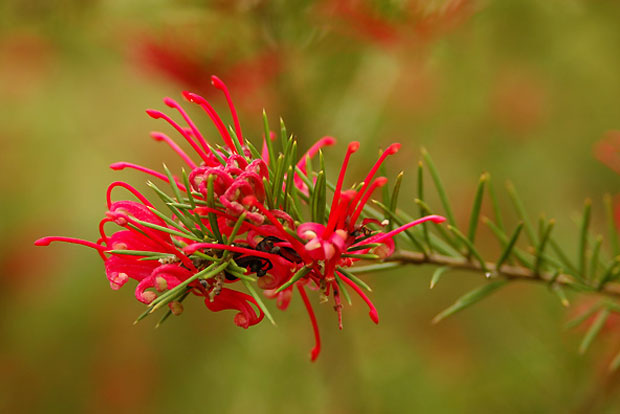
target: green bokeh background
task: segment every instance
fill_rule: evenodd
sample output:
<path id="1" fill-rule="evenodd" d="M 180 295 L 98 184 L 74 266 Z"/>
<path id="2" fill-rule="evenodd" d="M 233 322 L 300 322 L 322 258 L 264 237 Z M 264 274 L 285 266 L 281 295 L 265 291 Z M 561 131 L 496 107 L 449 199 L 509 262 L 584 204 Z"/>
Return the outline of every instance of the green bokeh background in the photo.
<path id="1" fill-rule="evenodd" d="M 458 296 L 481 282 L 480 274 L 448 273 L 434 290 L 427 289 L 432 267 L 409 267 L 367 276 L 382 321 L 375 327 L 360 300 L 345 310 L 345 329 L 340 332 L 331 306 L 315 303 L 325 346 L 316 364 L 307 359 L 313 342 L 309 320 L 297 296 L 286 313 L 276 311 L 277 328 L 265 323 L 245 331 L 232 324 L 232 313 L 209 313 L 198 300 L 188 301 L 185 313 L 154 331 L 155 319 L 131 326 L 143 306 L 133 298 L 132 285 L 112 292 L 97 254 L 76 246 L 33 247 L 35 238 L 54 234 L 96 239 L 98 221 L 105 211 L 105 189 L 110 182 L 123 179 L 146 191 L 144 176 L 134 171 L 114 172 L 106 167 L 114 161 L 129 161 L 159 169 L 162 161 L 175 170 L 181 165 L 169 149 L 149 139 L 148 131 L 167 127 L 145 115 L 144 108 L 163 109 L 162 96 L 181 98 L 180 91 L 191 87 L 159 73 L 139 55 L 145 43 L 173 39 L 171 48 L 204 62 L 205 75 L 216 74 L 231 85 L 245 133 L 259 140 L 263 106 L 274 124 L 281 115 L 306 149 L 323 134 L 338 137 L 338 146 L 325 152 L 329 171 L 335 175 L 348 141 L 359 140 L 363 145 L 347 177 L 360 180 L 376 158 L 378 149 L 398 140 L 404 148 L 386 164 L 390 180 L 402 169 L 406 172 L 400 206 L 414 215 L 415 171 L 421 145 L 428 148 L 441 172 L 461 225 L 466 225 L 478 174 L 490 171 L 497 191 L 509 177 L 520 190 L 532 218 L 541 212 L 558 219 L 557 237 L 567 249 L 576 250 L 574 217 L 586 196 L 594 199 L 594 229 L 602 230 L 600 200 L 604 192 L 616 193 L 619 177 L 592 156 L 592 147 L 606 132 L 620 127 L 620 5 L 617 1 L 517 0 L 459 2 L 349 1 L 395 31 L 389 39 L 375 37 L 369 23 L 339 12 L 334 2 L 288 1 L 75 0 L 28 2 L 5 0 L 0 5 L 0 403 L 0 412 L 139 412 L 366 413 L 389 412 L 485 413 L 618 412 L 617 378 L 606 375 L 605 366 L 618 348 L 620 336 L 610 329 L 584 357 L 576 354 L 581 333 L 562 329 L 568 313 L 544 286 L 513 284 L 480 304 L 434 327 L 429 320 Z M 267 52 L 269 73 L 247 88 L 242 81 L 259 73 L 251 57 Z M 485 228 L 479 230 L 484 252 L 499 253 Z M 192 110 L 193 117 L 214 140 L 217 133 L 200 113 Z M 511 226 L 516 221 L 503 190 L 499 194 Z M 209 96 L 220 113 L 228 113 L 221 95 Z"/>

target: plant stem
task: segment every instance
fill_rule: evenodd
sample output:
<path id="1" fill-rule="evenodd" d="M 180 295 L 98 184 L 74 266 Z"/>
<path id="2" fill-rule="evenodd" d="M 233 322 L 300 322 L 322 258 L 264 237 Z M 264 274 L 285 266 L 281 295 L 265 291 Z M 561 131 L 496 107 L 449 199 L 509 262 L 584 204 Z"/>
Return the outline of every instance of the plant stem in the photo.
<path id="1" fill-rule="evenodd" d="M 411 264 L 416 265 L 429 264 L 482 273 L 485 273 L 480 263 L 476 261 L 470 261 L 465 258 L 458 258 L 435 254 L 425 255 L 420 252 L 399 250 L 384 261 L 389 262 L 398 262 L 402 264 Z M 547 283 L 553 283 L 571 288 L 578 282 L 573 276 L 562 273 L 556 275 L 552 272 L 544 272 L 536 273 L 527 267 L 517 266 L 502 265 L 500 270 L 496 270 L 496 264 L 491 262 L 486 262 L 484 267 L 495 277 L 501 277 L 510 280 L 519 280 L 540 282 Z M 620 297 L 620 283 L 606 283 L 598 292 L 593 288 L 591 293 L 597 293 L 616 298 Z"/>

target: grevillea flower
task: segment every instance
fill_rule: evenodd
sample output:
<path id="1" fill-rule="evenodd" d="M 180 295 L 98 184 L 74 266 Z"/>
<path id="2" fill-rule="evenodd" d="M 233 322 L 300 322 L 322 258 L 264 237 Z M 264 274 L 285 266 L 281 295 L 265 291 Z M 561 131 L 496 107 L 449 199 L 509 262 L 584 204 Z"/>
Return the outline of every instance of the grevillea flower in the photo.
<path id="1" fill-rule="evenodd" d="M 382 260 L 394 252 L 394 236 L 409 228 L 425 221 L 443 222 L 444 217 L 426 216 L 391 231 L 383 232 L 384 224 L 367 204 L 374 191 L 387 183 L 387 178 L 374 176 L 386 158 L 399 150 L 399 144 L 393 144 L 384 151 L 361 184 L 344 190 L 345 173 L 351 156 L 360 147 L 358 142 L 350 143 L 335 187 L 327 182 L 323 161 L 317 173 L 312 170 L 312 158 L 336 140 L 330 137 L 322 138 L 298 159 L 296 142 L 281 124 L 280 151 L 275 135 L 270 131 L 265 116 L 265 138 L 260 152 L 243 136 L 237 114 L 227 87 L 216 77 L 212 77 L 212 84 L 224 93 L 234 125 L 229 130 L 209 102 L 200 96 L 189 92 L 183 94 L 187 100 L 201 107 L 217 128 L 224 145 L 209 144 L 185 111 L 175 100 L 166 97 L 164 104 L 178 112 L 186 125 L 181 125 L 161 111 L 147 110 L 148 116 L 164 120 L 177 131 L 192 148 L 199 161 L 185 153 L 175 141 L 162 132 L 152 132 L 151 137 L 169 145 L 187 164 L 190 173 L 183 170 L 181 178 L 174 176 L 164 165 L 164 174 L 126 161 L 110 165 L 116 170 L 127 168 L 139 170 L 170 185 L 173 197 L 150 182 L 149 184 L 170 211 L 165 213 L 156 209 L 148 199 L 129 184 L 120 181 L 110 184 L 107 193 L 107 211 L 99 226 L 99 239 L 95 242 L 65 237 L 47 237 L 37 240 L 34 244 L 45 245 L 57 241 L 79 244 L 95 249 L 103 259 L 108 280 L 112 289 L 118 290 L 131 279 L 136 280 L 135 297 L 148 307 L 139 320 L 165 305 L 169 308 L 163 319 L 183 311 L 182 303 L 190 294 L 203 297 L 206 307 L 212 311 L 235 310 L 234 323 L 245 328 L 256 324 L 266 317 L 274 321 L 253 285 L 254 281 L 266 297 L 275 298 L 280 309 L 286 309 L 296 287 L 308 311 L 316 340 L 312 355 L 313 361 L 320 353 L 320 338 L 315 316 L 306 289 L 317 290 L 325 302 L 331 295 L 342 328 L 342 295 L 348 298 L 347 289 L 353 289 L 369 306 L 371 320 L 378 322 L 377 311 L 362 289 L 368 286 L 354 275 L 354 265 L 361 260 Z M 125 188 L 138 200 L 112 201 L 112 191 L 117 187 Z M 106 231 L 108 222 L 122 228 L 109 235 Z M 329 207 L 326 194 L 328 186 L 333 187 L 333 197 Z M 243 284 L 248 293 L 231 288 Z"/>

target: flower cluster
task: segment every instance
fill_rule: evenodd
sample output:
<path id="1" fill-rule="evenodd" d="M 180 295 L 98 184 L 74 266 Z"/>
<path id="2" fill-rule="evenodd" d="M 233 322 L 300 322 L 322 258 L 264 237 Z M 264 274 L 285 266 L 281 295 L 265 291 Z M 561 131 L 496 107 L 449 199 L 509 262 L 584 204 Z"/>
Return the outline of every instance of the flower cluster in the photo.
<path id="1" fill-rule="evenodd" d="M 100 238 L 95 242 L 65 237 L 46 237 L 35 241 L 38 246 L 60 241 L 84 245 L 95 249 L 104 261 L 106 274 L 112 289 L 118 289 L 131 279 L 138 281 L 134 296 L 148 307 L 138 320 L 163 307 L 169 308 L 161 320 L 183 311 L 182 303 L 190 294 L 204 298 L 205 306 L 212 311 L 235 310 L 234 323 L 244 328 L 257 324 L 266 317 L 274 321 L 261 297 L 274 298 L 279 309 L 286 309 L 296 288 L 311 318 L 316 342 L 312 355 L 313 361 L 320 353 L 320 337 L 313 309 L 306 290 L 318 291 L 323 302 L 332 299 L 342 329 L 342 297 L 349 300 L 348 288 L 354 291 L 368 304 L 371 320 L 378 322 L 377 310 L 363 291 L 368 286 L 355 275 L 354 265 L 361 260 L 382 260 L 393 253 L 395 235 L 424 221 L 443 222 L 444 217 L 427 216 L 390 231 L 383 231 L 386 224 L 367 204 L 376 189 L 386 184 L 387 178 L 374 176 L 385 159 L 399 150 L 399 144 L 393 144 L 385 150 L 362 182 L 349 189 L 344 188 L 345 175 L 350 158 L 359 149 L 359 142 L 349 144 L 336 185 L 327 181 L 321 149 L 336 142 L 332 137 L 323 137 L 301 157 L 297 157 L 297 142 L 287 134 L 282 123 L 280 141 L 270 130 L 265 116 L 265 134 L 261 151 L 243 136 L 236 111 L 227 88 L 221 80 L 214 76 L 211 83 L 225 95 L 235 126 L 228 128 L 206 99 L 185 91 L 184 97 L 204 110 L 219 131 L 224 145 L 212 145 L 207 141 L 182 107 L 171 98 L 164 99 L 165 104 L 178 112 L 186 125 L 182 126 L 163 112 L 148 109 L 148 116 L 164 120 L 179 133 L 200 159 L 198 164 L 171 138 L 160 132 L 150 134 L 155 140 L 165 142 L 184 160 L 189 170 L 176 177 L 164 165 L 164 174 L 126 161 L 112 164 L 112 169 L 134 168 L 170 185 L 172 196 L 149 181 L 150 186 L 169 210 L 166 214 L 156 208 L 145 196 L 127 183 L 115 182 L 109 186 L 107 194 L 107 211 L 99 226 Z M 136 201 L 112 201 L 112 190 L 118 187 L 124 188 L 136 197 Z M 108 222 L 122 228 L 109 235 L 106 230 Z M 314 172 L 312 161 L 318 153 L 320 168 Z M 327 200 L 327 188 L 334 190 L 330 204 Z M 247 293 L 231 287 L 243 284 Z"/>

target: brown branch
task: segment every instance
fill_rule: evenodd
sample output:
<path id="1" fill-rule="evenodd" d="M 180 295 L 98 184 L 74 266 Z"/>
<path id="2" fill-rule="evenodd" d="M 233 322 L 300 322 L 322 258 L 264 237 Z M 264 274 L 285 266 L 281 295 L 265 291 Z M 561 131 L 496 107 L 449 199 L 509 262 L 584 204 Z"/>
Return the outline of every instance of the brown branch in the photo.
<path id="1" fill-rule="evenodd" d="M 483 273 L 480 263 L 463 258 L 457 258 L 434 254 L 427 256 L 420 252 L 406 251 L 401 251 L 396 252 L 385 260 L 388 262 L 399 262 L 403 264 L 411 264 L 416 265 L 429 264 L 443 266 L 447 266 L 451 268 Z M 501 277 L 511 280 L 519 280 L 550 283 L 551 282 L 574 289 L 576 281 L 573 276 L 566 274 L 558 274 L 553 282 L 554 276 L 552 273 L 544 272 L 537 273 L 525 267 L 518 266 L 514 266 L 503 264 L 498 272 L 495 263 L 487 262 L 485 264 L 492 277 Z M 599 290 L 592 288 L 591 293 L 596 293 L 616 298 L 620 298 L 620 283 L 607 283 Z"/>

